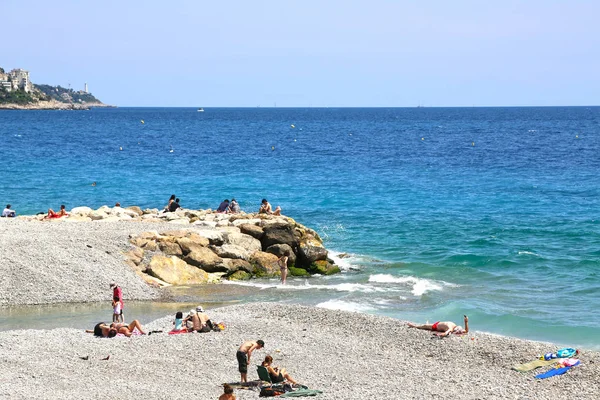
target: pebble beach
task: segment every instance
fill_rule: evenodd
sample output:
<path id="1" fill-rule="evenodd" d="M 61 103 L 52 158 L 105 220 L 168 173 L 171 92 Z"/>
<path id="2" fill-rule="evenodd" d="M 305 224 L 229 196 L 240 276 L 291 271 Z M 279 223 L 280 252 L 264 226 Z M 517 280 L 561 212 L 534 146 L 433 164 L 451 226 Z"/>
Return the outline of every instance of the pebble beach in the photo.
<path id="1" fill-rule="evenodd" d="M 570 398 L 595 399 L 600 393 L 600 353 L 582 349 L 581 364 L 564 375 L 544 380 L 533 379 L 540 370 L 521 373 L 511 370 L 511 366 L 533 360 L 541 354 L 558 350 L 556 345 L 485 334 L 475 319 L 470 321 L 471 332 L 467 336 L 439 339 L 428 332 L 408 328 L 405 321 L 372 315 L 277 303 L 250 303 L 208 310 L 211 320 L 225 323 L 225 331 L 201 334 L 167 335 L 172 326 L 172 315 L 153 321 L 145 320 L 143 315 L 129 316 L 140 320 L 146 331 L 163 330 L 150 336 L 119 337 L 112 339 L 97 338 L 78 329 L 64 328 L 45 330 L 40 326 L 0 333 L 0 398 L 73 399 L 106 397 L 168 399 L 192 395 L 202 399 L 219 398 L 223 383 L 240 381 L 234 352 L 243 341 L 263 339 L 266 348 L 253 353 L 248 379 L 257 379 L 255 366 L 268 354 L 275 358 L 274 364 L 286 368 L 296 380 L 312 389 L 322 390 L 319 399 L 426 399 L 434 397 L 472 399 L 563 399 Z M 118 221 L 69 223 L 2 219 L 0 223 L 0 272 L 5 279 L 0 280 L 0 306 L 7 307 L 15 305 L 107 301 L 107 285 L 116 278 L 126 289 L 126 298 L 144 300 L 160 299 L 161 291 L 148 285 L 123 262 L 123 254 L 128 248 L 129 235 L 149 230 L 172 229 L 172 224 Z M 258 398 L 258 391 L 235 390 L 238 399 Z"/>

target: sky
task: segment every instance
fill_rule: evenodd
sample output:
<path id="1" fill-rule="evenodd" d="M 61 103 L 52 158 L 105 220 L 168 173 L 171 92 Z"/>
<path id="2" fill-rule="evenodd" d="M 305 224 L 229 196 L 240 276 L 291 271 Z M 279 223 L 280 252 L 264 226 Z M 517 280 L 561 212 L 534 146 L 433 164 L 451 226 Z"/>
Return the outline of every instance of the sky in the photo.
<path id="1" fill-rule="evenodd" d="M 324 107 L 509 106 L 600 105 L 600 2 L 572 0 L 408 1 L 377 0 L 225 1 L 178 0 L 174 1 L 134 0 L 73 1 L 59 0 L 0 0 L 1 20 L 0 66 L 6 69 L 19 68 L 29 70 L 32 82 L 82 89 L 86 81 L 90 91 L 105 103 L 121 106 L 258 107 Z"/>

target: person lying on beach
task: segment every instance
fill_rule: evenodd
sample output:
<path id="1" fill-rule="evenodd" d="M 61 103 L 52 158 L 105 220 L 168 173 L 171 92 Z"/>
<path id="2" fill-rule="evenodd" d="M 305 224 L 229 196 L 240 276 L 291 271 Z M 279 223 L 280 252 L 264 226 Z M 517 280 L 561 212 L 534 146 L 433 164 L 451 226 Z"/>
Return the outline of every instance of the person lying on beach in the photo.
<path id="1" fill-rule="evenodd" d="M 254 350 L 264 348 L 264 341 L 260 340 L 255 341 L 247 341 L 242 344 L 237 351 L 236 356 L 239 366 L 239 371 L 241 375 L 241 382 L 247 382 L 247 369 L 250 362 L 251 355 Z"/>
<path id="2" fill-rule="evenodd" d="M 437 322 L 433 324 L 429 324 L 417 325 L 409 322 L 408 325 L 409 327 L 437 332 L 436 335 L 443 337 L 449 336 L 451 334 L 465 334 L 469 332 L 468 321 L 468 317 L 464 314 L 464 322 L 465 328 L 463 328 L 450 321 Z"/>
<path id="3" fill-rule="evenodd" d="M 274 212 L 272 209 L 272 207 L 270 204 L 267 200 L 268 199 L 262 199 L 260 208 L 259 209 L 259 213 L 263 214 L 280 215 L 281 215 L 281 207 L 277 206 Z"/>
<path id="4" fill-rule="evenodd" d="M 132 336 L 133 333 L 136 328 L 142 335 L 143 335 L 147 334 L 144 332 L 140 323 L 138 320 L 133 320 L 130 324 L 120 323 L 112 323 L 110 326 L 111 328 L 116 329 L 118 333 L 122 334 L 128 337 Z"/>
<path id="5" fill-rule="evenodd" d="M 14 210 L 11 210 L 11 204 L 7 204 L 6 208 L 3 211 L 1 216 L 4 217 L 15 217 L 16 213 Z"/>
<path id="6" fill-rule="evenodd" d="M 97 323 L 93 330 L 86 330 L 86 333 L 92 333 L 95 335 L 93 336 L 102 337 L 106 337 L 111 338 L 116 336 L 118 332 L 115 328 L 113 328 L 109 325 L 103 322 Z"/>
<path id="7" fill-rule="evenodd" d="M 228 199 L 225 199 L 223 202 L 222 201 L 216 211 L 218 213 L 223 213 L 227 212 L 230 203 Z"/>
<path id="8" fill-rule="evenodd" d="M 226 384 L 224 384 L 224 393 L 220 396 L 218 400 L 236 400 L 236 396 L 234 395 L 233 394 L 233 389 L 230 385 Z"/>
<path id="9" fill-rule="evenodd" d="M 68 216 L 68 214 L 65 209 L 65 205 L 61 205 L 60 208 L 59 212 L 55 212 L 53 209 L 49 209 L 47 214 L 46 217 L 43 218 L 46 219 L 60 218 L 64 216 Z"/>
<path id="10" fill-rule="evenodd" d="M 285 368 L 281 368 L 272 366 L 273 358 L 269 355 L 267 355 L 261 365 L 266 368 L 271 378 L 272 383 L 280 383 L 286 381 L 288 381 L 293 384 L 298 384 L 287 372 Z"/>

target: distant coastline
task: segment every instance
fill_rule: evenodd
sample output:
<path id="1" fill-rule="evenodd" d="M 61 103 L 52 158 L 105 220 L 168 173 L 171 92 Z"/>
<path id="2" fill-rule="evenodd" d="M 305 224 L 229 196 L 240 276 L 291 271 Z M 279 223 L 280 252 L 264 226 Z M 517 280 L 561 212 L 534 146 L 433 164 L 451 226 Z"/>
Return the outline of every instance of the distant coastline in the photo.
<path id="1" fill-rule="evenodd" d="M 104 104 L 100 102 L 94 103 L 65 103 L 53 100 L 49 101 L 41 101 L 29 104 L 18 104 L 12 103 L 4 104 L 0 104 L 0 110 L 89 110 L 92 108 L 116 108 L 116 106 Z"/>

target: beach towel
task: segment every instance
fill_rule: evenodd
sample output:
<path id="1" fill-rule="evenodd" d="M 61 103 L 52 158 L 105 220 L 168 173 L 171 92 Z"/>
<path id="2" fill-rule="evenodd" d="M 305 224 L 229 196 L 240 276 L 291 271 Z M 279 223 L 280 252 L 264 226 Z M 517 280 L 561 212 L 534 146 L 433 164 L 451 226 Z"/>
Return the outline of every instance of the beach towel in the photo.
<path id="1" fill-rule="evenodd" d="M 173 330 L 168 332 L 169 335 L 179 334 L 190 333 L 185 329 L 181 329 L 183 330 Z"/>
<path id="2" fill-rule="evenodd" d="M 280 398 L 291 397 L 302 397 L 315 396 L 318 394 L 324 393 L 323 392 L 319 390 L 309 389 L 299 389 L 294 391 L 288 392 L 279 396 Z"/>
<path id="3" fill-rule="evenodd" d="M 572 366 L 568 366 L 559 368 L 555 368 L 548 371 L 542 374 L 536 375 L 535 378 L 538 379 L 545 379 L 550 377 L 564 374 L 570 369 L 580 364 L 580 362 L 578 359 Z"/>
<path id="4" fill-rule="evenodd" d="M 539 360 L 539 359 L 530 362 L 513 366 L 512 369 L 519 372 L 527 372 L 533 370 L 537 368 L 543 367 L 555 364 L 556 360 L 555 359 L 549 360 Z"/>

